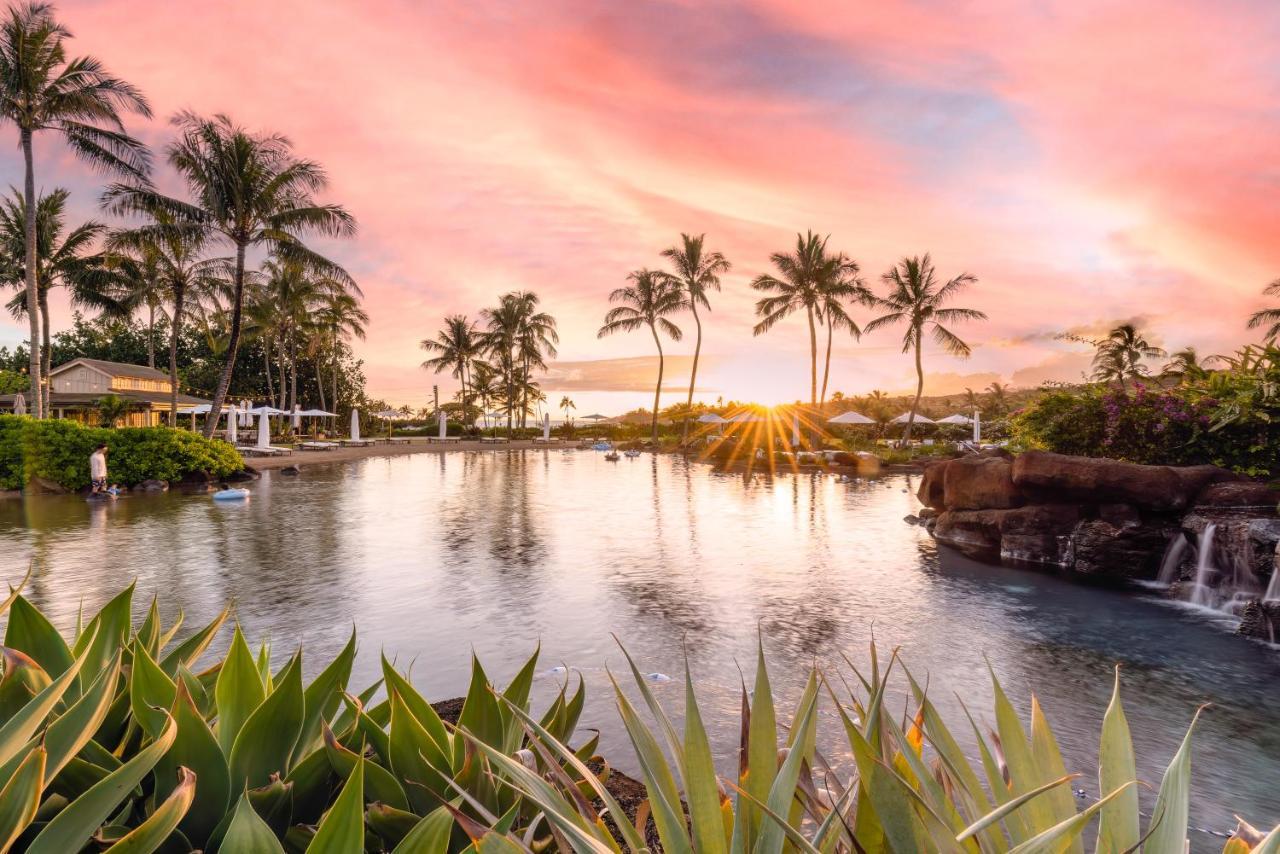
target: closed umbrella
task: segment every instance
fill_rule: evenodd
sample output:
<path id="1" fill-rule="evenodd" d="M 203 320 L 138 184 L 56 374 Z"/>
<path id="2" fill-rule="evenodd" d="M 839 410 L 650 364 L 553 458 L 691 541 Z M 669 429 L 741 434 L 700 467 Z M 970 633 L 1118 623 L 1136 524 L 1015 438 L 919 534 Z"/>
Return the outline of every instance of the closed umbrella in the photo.
<path id="1" fill-rule="evenodd" d="M 828 424 L 850 425 L 857 424 L 872 424 L 877 423 L 872 419 L 853 411 L 848 411 L 829 419 Z"/>
<path id="2" fill-rule="evenodd" d="M 550 429 L 551 429 L 549 413 L 545 413 L 543 421 L 543 435 L 544 441 L 548 441 L 550 437 Z"/>
<path id="3" fill-rule="evenodd" d="M 292 414 L 292 429 L 296 432 L 301 432 L 301 411 L 299 406 L 295 403 Z"/>
<path id="4" fill-rule="evenodd" d="M 792 446 L 799 446 L 800 442 L 800 420 L 798 414 L 793 414 L 792 435 Z"/>
<path id="5" fill-rule="evenodd" d="M 360 441 L 360 435 L 359 414 L 358 410 L 353 408 L 351 413 L 350 432 L 350 439 L 353 441 Z"/>
<path id="6" fill-rule="evenodd" d="M 973 424 L 973 442 L 976 444 L 980 444 L 981 440 L 981 416 L 979 410 L 975 409 L 974 411 Z"/>
<path id="7" fill-rule="evenodd" d="M 264 412 L 259 414 L 258 418 L 257 445 L 258 448 L 266 448 L 270 447 L 270 427 L 267 413 Z"/>
<path id="8" fill-rule="evenodd" d="M 227 441 L 233 445 L 237 444 L 237 423 L 238 417 L 242 417 L 237 411 L 236 407 L 232 406 L 227 412 Z"/>
<path id="9" fill-rule="evenodd" d="M 25 396 L 21 393 L 17 393 L 15 396 L 13 406 L 13 413 L 20 416 L 26 414 L 26 405 Z"/>
<path id="10" fill-rule="evenodd" d="M 240 422 L 240 426 L 251 426 L 252 422 L 251 403 L 248 399 L 241 401 L 239 409 L 240 413 L 239 418 Z M 233 404 L 233 411 L 236 409 Z"/>
<path id="11" fill-rule="evenodd" d="M 438 411 L 438 436 L 441 440 L 447 437 L 447 417 L 443 409 Z"/>

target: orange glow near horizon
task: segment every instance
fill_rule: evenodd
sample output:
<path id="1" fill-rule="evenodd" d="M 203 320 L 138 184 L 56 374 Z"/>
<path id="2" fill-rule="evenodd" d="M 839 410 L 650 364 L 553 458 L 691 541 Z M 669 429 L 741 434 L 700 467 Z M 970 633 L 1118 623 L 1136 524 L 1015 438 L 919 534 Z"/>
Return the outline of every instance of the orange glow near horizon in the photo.
<path id="1" fill-rule="evenodd" d="M 975 350 L 967 362 L 927 350 L 928 394 L 1079 378 L 1090 355 L 1053 335 L 1137 320 L 1161 346 L 1222 353 L 1249 339 L 1243 319 L 1262 305 L 1261 288 L 1280 273 L 1280 203 L 1270 165 L 1280 123 L 1280 77 L 1271 58 L 1280 29 L 1280 6 L 1260 0 L 1106 3 L 993 3 L 959 7 L 895 0 L 856 10 L 841 2 L 661 0 L 650 5 L 586 2 L 432 4 L 329 2 L 167 4 L 146 0 L 69 0 L 57 8 L 74 35 L 72 52 L 93 54 L 150 96 L 158 118 L 129 128 L 159 150 L 170 136 L 165 119 L 178 109 L 227 113 L 250 128 L 282 132 L 331 173 L 326 199 L 347 205 L 361 223 L 356 240 L 317 245 L 349 268 L 364 289 L 372 327 L 356 350 L 365 362 L 370 394 L 394 404 L 426 405 L 434 383 L 451 395 L 454 381 L 422 371 L 419 345 L 450 312 L 474 315 L 508 289 L 534 290 L 561 324 L 560 358 L 544 382 L 551 411 L 565 394 L 583 411 L 611 414 L 652 405 L 657 354 L 647 333 L 596 339 L 609 292 L 634 268 L 657 265 L 682 231 L 701 233 L 735 264 L 706 314 L 697 400 L 783 403 L 809 398 L 809 340 L 802 315 L 754 338 L 752 280 L 805 229 L 831 234 L 830 246 L 856 258 L 871 286 L 900 256 L 930 252 L 944 278 L 968 270 L 980 280 L 958 303 L 985 311 L 991 321 L 956 328 Z M 828 394 L 914 389 L 913 361 L 901 352 L 899 330 L 835 341 Z M 37 143 L 37 183 L 70 188 L 75 216 L 93 217 L 103 179 L 46 138 Z M 663 342 L 669 360 L 663 406 L 683 401 L 695 330 L 686 315 L 682 342 Z M 1 180 L 20 185 L 20 157 L 12 144 L 0 160 Z M 22 326 L 0 319 L 0 346 L 23 340 Z M 70 309 L 55 305 L 55 327 L 66 325 Z M 163 168 L 160 185 L 177 191 Z"/>

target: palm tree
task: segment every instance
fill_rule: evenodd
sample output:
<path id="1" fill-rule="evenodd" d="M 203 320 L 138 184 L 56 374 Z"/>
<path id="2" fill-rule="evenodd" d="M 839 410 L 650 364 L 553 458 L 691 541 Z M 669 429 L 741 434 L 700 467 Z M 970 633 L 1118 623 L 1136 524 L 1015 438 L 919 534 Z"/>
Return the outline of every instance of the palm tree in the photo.
<path id="1" fill-rule="evenodd" d="M 1161 374 L 1165 376 L 1176 377 L 1182 382 L 1186 382 L 1201 379 L 1209 373 L 1201 363 L 1202 361 L 1197 351 L 1194 347 L 1189 346 L 1170 354 L 1170 361 L 1161 368 Z"/>
<path id="2" fill-rule="evenodd" d="M 646 325 L 650 330 L 658 350 L 659 368 L 651 419 L 651 437 L 656 444 L 658 436 L 658 415 L 664 368 L 664 358 L 659 331 L 664 331 L 674 342 L 682 339 L 682 331 L 666 317 L 686 308 L 685 294 L 680 283 L 667 273 L 645 269 L 629 273 L 628 280 L 632 284 L 612 291 L 609 302 L 618 304 L 606 313 L 603 326 L 598 330 L 598 339 L 617 332 L 632 332 Z"/>
<path id="3" fill-rule="evenodd" d="M 422 362 L 422 367 L 438 374 L 447 370 L 460 382 L 463 419 L 465 423 L 468 406 L 467 390 L 471 364 L 481 353 L 480 337 L 474 323 L 463 315 L 449 315 L 444 320 L 444 326 L 437 334 L 435 339 L 423 339 L 419 345 L 425 352 L 438 354 Z"/>
<path id="4" fill-rule="evenodd" d="M 1004 414 L 1007 410 L 1007 394 L 1010 388 L 1010 385 L 1003 385 L 998 382 L 992 382 L 986 389 L 990 397 L 990 406 L 993 413 L 998 416 Z"/>
<path id="5" fill-rule="evenodd" d="M 507 414 L 507 430 L 510 437 L 514 426 L 515 407 L 518 401 L 519 365 L 516 352 L 524 323 L 525 309 L 515 293 L 501 296 L 498 306 L 482 310 L 481 315 L 487 325 L 481 336 L 481 345 L 484 352 L 493 360 L 490 364 L 496 375 L 495 380 L 500 383 L 502 400 Z"/>
<path id="6" fill-rule="evenodd" d="M 1267 342 L 1280 337 L 1280 307 L 1259 310 L 1252 314 L 1248 322 L 1248 328 L 1252 329 L 1264 326 L 1270 325 L 1264 336 Z M 1280 278 L 1269 284 L 1263 291 L 1264 295 L 1280 297 Z"/>
<path id="7" fill-rule="evenodd" d="M 779 277 L 763 274 L 752 280 L 751 287 L 769 295 L 757 301 L 755 311 L 761 319 L 752 329 L 755 336 L 767 333 L 778 321 L 803 308 L 808 321 L 811 362 L 811 405 L 816 406 L 818 398 L 816 325 L 823 309 L 823 292 L 848 273 L 847 266 L 850 262 L 843 254 L 827 255 L 826 248 L 827 238 L 820 238 L 811 231 L 802 236 L 798 234 L 795 253 L 773 253 L 770 259 L 779 272 Z"/>
<path id="8" fill-rule="evenodd" d="M 682 443 L 687 442 L 690 420 L 688 415 L 692 410 L 692 398 L 695 388 L 700 355 L 702 331 L 698 309 L 699 305 L 710 311 L 708 291 L 720 291 L 720 275 L 731 270 L 731 263 L 719 252 L 704 252 L 705 233 L 694 236 L 682 232 L 681 237 L 682 245 L 670 247 L 662 252 L 662 256 L 671 261 L 676 270 L 675 277 L 683 290 L 694 320 L 696 329 L 695 350 L 687 395 L 686 410 L 682 431 Z"/>
<path id="9" fill-rule="evenodd" d="M 887 295 L 876 300 L 876 304 L 887 312 L 869 322 L 863 329 L 868 332 L 902 323 L 906 324 L 902 353 L 913 351 L 918 382 L 916 391 L 903 435 L 903 443 L 909 442 L 923 392 L 924 376 L 922 361 L 922 345 L 926 327 L 931 331 L 934 341 L 950 354 L 962 358 L 970 356 L 971 347 L 942 324 L 970 320 L 984 320 L 988 317 L 982 312 L 974 309 L 945 307 L 945 303 L 978 279 L 972 275 L 964 272 L 939 286 L 930 256 L 903 258 L 895 267 L 882 276 L 882 281 L 890 287 Z"/>
<path id="10" fill-rule="evenodd" d="M 1161 358 L 1167 355 L 1164 350 L 1151 344 L 1133 324 L 1126 323 L 1114 328 L 1105 339 L 1096 343 L 1096 351 L 1093 361 L 1094 379 L 1104 382 L 1118 382 L 1121 388 L 1125 389 L 1127 378 L 1136 380 L 1149 376 L 1150 372 L 1142 360 L 1146 358 Z"/>
<path id="11" fill-rule="evenodd" d="M 980 409 L 980 401 L 977 393 L 967 386 L 965 389 L 964 402 L 965 408 L 972 411 Z"/>
<path id="12" fill-rule="evenodd" d="M 332 357 L 332 398 L 330 402 L 335 410 L 339 408 L 338 387 L 341 351 L 348 336 L 364 340 L 369 317 L 354 294 L 345 291 L 326 295 L 322 300 L 315 319 L 319 330 L 317 345 L 322 349 L 328 349 Z M 317 352 L 316 360 L 317 385 L 320 390 L 321 408 L 325 407 L 319 356 Z"/>
<path id="13" fill-rule="evenodd" d="M 555 318 L 548 313 L 538 311 L 539 297 L 531 292 L 518 292 L 511 295 L 519 306 L 521 320 L 516 342 L 521 373 L 521 385 L 526 389 L 521 398 L 521 427 L 526 427 L 526 417 L 529 412 L 530 393 L 536 390 L 538 386 L 531 378 L 532 368 L 546 370 L 546 358 L 554 358 L 557 354 L 556 345 L 559 341 Z"/>
<path id="14" fill-rule="evenodd" d="M 74 154 L 98 168 L 144 180 L 150 164 L 146 147 L 126 133 L 119 112 L 132 111 L 150 117 L 148 101 L 133 86 L 109 74 L 98 59 L 89 56 L 67 59 L 65 43 L 72 34 L 54 19 L 52 5 L 25 1 L 10 6 L 0 26 L 0 116 L 16 124 L 24 160 L 25 262 L 26 309 L 30 332 L 30 387 L 41 389 L 42 366 L 37 274 L 36 196 L 33 140 L 36 132 L 50 130 L 60 136 Z M 36 394 L 35 418 L 46 416 L 42 395 Z"/>
<path id="15" fill-rule="evenodd" d="M 570 419 L 570 409 L 577 409 L 574 401 L 567 396 L 563 396 L 558 406 L 565 414 L 565 421 L 571 430 L 572 428 L 572 422 Z"/>
<path id="16" fill-rule="evenodd" d="M 113 232 L 107 240 L 107 248 L 132 280 L 135 302 L 140 299 L 146 303 L 150 314 L 154 313 L 156 304 L 167 305 L 170 322 L 168 365 L 171 389 L 170 402 L 170 425 L 177 424 L 178 368 L 178 349 L 189 300 L 198 300 L 218 286 L 230 270 L 226 259 L 203 259 L 202 255 L 207 241 L 203 230 L 174 222 L 172 218 L 162 213 L 150 223 L 130 230 Z M 150 315 L 148 333 L 151 338 Z"/>
<path id="17" fill-rule="evenodd" d="M 129 311 L 123 299 L 120 280 L 103 254 L 94 250 L 95 245 L 107 229 L 102 223 L 90 221 L 66 232 L 66 203 L 69 195 L 66 190 L 57 189 L 38 198 L 36 209 L 36 263 L 37 301 L 42 339 L 36 343 L 41 355 L 41 375 L 48 377 L 51 357 L 49 311 L 49 292 L 56 287 L 67 287 L 73 307 L 93 309 L 117 316 L 127 315 Z M 24 197 L 14 188 L 10 197 L 0 200 L 0 280 L 21 290 L 7 306 L 15 317 L 22 317 L 28 310 L 25 292 L 26 276 L 26 210 Z M 47 403 L 48 385 L 43 383 L 37 389 L 36 406 Z"/>
<path id="18" fill-rule="evenodd" d="M 875 299 L 863 280 L 857 275 L 860 269 L 856 262 L 841 255 L 836 275 L 827 277 L 819 283 L 819 300 L 817 308 L 817 318 L 827 329 L 827 340 L 819 406 L 825 406 L 831 358 L 833 333 L 836 329 L 846 330 L 857 341 L 862 333 L 857 324 L 848 313 L 847 305 L 854 302 L 872 306 Z"/>
<path id="19" fill-rule="evenodd" d="M 187 202 L 168 197 L 142 183 L 114 184 L 103 194 L 106 207 L 119 213 L 168 214 L 177 222 L 198 226 L 211 239 L 223 240 L 235 248 L 229 339 L 225 360 L 211 405 L 213 413 L 221 411 L 235 365 L 242 329 L 245 283 L 245 259 L 248 248 L 264 246 L 280 257 L 298 260 L 357 291 L 354 283 L 342 268 L 308 249 L 300 240 L 308 231 L 328 236 L 349 236 L 355 233 L 355 219 L 341 206 L 318 204 L 313 196 L 327 185 L 325 173 L 317 163 L 294 156 L 291 143 L 284 136 L 249 133 L 222 114 L 209 119 L 184 111 L 172 119 L 180 137 L 167 148 L 167 160 L 183 179 L 194 202 Z M 204 436 L 211 437 L 217 419 L 207 419 Z"/>
<path id="20" fill-rule="evenodd" d="M 498 395 L 494 368 L 488 363 L 477 359 L 472 362 L 471 371 L 471 384 L 472 392 L 481 409 L 486 429 L 488 425 L 488 415 L 490 404 Z"/>

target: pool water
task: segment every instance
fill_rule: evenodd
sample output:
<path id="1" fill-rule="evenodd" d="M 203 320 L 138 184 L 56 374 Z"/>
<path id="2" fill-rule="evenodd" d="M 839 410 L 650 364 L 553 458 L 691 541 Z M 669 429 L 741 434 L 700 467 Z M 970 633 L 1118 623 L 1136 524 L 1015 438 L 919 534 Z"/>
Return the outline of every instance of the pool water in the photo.
<path id="1" fill-rule="evenodd" d="M 561 678 L 559 664 L 582 673 L 589 692 L 583 725 L 603 729 L 602 747 L 624 770 L 634 766 L 612 703 L 606 668 L 621 674 L 625 664 L 612 635 L 625 644 L 644 670 L 678 677 L 653 686 L 677 715 L 683 702 L 680 677 L 686 652 L 725 773 L 733 767 L 742 667 L 750 674 L 758 631 L 762 635 L 781 709 L 795 701 L 811 662 L 833 673 L 844 668 L 840 653 L 861 664 L 873 631 L 882 651 L 897 646 L 959 737 L 969 730 L 955 696 L 991 722 L 988 661 L 1024 714 L 1035 691 L 1082 786 L 1094 796 L 1098 731 L 1118 663 L 1142 778 L 1156 786 L 1198 705 L 1211 702 L 1194 739 L 1192 824 L 1227 831 L 1235 811 L 1261 827 L 1280 822 L 1280 654 L 1200 615 L 1134 593 L 1089 587 L 1035 571 L 982 565 L 948 550 L 902 518 L 918 508 L 910 475 L 847 484 L 825 474 L 728 474 L 676 457 L 647 455 L 611 463 L 592 451 L 498 451 L 423 454 L 308 467 L 298 477 L 267 472 L 244 503 L 215 503 L 206 495 L 135 495 L 95 505 L 70 496 L 0 501 L 0 549 L 11 581 L 35 561 L 29 595 L 62 627 L 72 626 L 81 603 L 92 610 L 136 577 L 139 608 L 158 593 L 168 614 L 181 605 L 191 629 L 232 599 L 250 640 L 270 638 L 280 655 L 302 642 L 313 674 L 344 644 L 353 622 L 359 630 L 358 687 L 375 679 L 380 650 L 397 659 L 429 697 L 441 699 L 464 693 L 473 649 L 500 683 L 541 643 L 542 663 L 534 702 L 545 703 Z M 1221 850 L 1221 840 L 1193 833 L 1194 850 Z M 839 734 L 830 720 L 828 749 L 837 750 Z"/>

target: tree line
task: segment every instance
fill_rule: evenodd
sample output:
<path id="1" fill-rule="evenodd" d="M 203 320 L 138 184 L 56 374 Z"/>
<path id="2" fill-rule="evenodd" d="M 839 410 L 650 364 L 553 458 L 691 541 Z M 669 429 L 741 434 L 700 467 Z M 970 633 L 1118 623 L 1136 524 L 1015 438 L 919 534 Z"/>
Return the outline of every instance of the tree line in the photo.
<path id="1" fill-rule="evenodd" d="M 297 156 L 289 139 L 279 134 L 250 132 L 226 116 L 179 112 L 170 120 L 176 137 L 163 149 L 164 161 L 185 187 L 183 196 L 167 196 L 153 183 L 153 152 L 126 131 L 124 114 L 152 117 L 151 106 L 138 88 L 110 74 L 96 57 L 67 55 L 71 34 L 46 3 L 11 4 L 0 23 L 0 115 L 16 126 L 24 159 L 24 187 L 0 204 L 0 281 L 20 290 L 10 310 L 27 317 L 30 331 L 28 372 L 35 418 L 47 416 L 51 341 L 47 296 L 53 287 L 67 288 L 72 304 L 124 318 L 142 311 L 153 334 L 158 315 L 167 321 L 172 418 L 177 412 L 178 346 L 189 323 L 208 331 L 222 359 L 211 401 L 214 413 L 222 411 L 245 337 L 261 342 L 271 396 L 287 409 L 297 404 L 300 355 L 310 355 L 322 401 L 326 384 L 335 406 L 345 339 L 363 336 L 368 317 L 360 307 L 360 289 L 347 271 L 306 244 L 309 237 L 350 237 L 356 233 L 356 221 L 342 206 L 317 200 L 328 182 L 320 163 Z M 131 219 L 131 225 L 116 228 L 94 221 L 67 228 L 65 189 L 36 195 L 35 135 L 59 137 L 73 154 L 113 177 L 99 200 L 104 212 Z M 155 337 L 150 334 L 148 363 L 155 365 Z M 211 435 L 218 419 L 208 418 L 204 435 Z M 250 252 L 266 256 L 256 268 Z"/>

